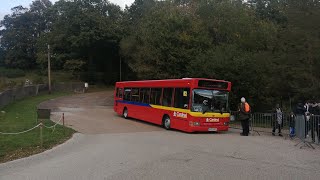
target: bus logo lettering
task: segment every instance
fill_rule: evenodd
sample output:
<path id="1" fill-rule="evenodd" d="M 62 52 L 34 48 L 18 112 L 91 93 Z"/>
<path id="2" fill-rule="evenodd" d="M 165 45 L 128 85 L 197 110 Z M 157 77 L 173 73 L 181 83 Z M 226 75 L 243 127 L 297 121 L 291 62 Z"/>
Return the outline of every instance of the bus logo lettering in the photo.
<path id="1" fill-rule="evenodd" d="M 178 112 L 174 112 L 173 115 L 175 117 L 183 118 L 187 118 L 187 114 L 185 113 Z"/>
<path id="2" fill-rule="evenodd" d="M 219 122 L 219 118 L 206 118 L 206 122 Z"/>

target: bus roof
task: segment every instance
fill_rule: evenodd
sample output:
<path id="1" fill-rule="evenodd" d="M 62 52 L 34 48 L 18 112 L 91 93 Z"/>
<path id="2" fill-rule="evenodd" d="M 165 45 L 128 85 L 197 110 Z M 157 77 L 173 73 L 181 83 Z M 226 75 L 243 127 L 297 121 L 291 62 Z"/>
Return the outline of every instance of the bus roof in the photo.
<path id="1" fill-rule="evenodd" d="M 118 87 L 122 86 L 131 87 L 182 87 L 197 87 L 209 89 L 214 89 L 231 90 L 231 82 L 223 80 L 210 79 L 202 78 L 184 78 L 180 79 L 173 79 L 153 80 L 149 80 L 131 81 L 127 81 L 117 82 L 116 85 Z M 214 85 L 221 85 L 216 87 Z M 216 83 L 214 84 L 209 84 L 211 83 Z M 223 87 L 220 86 L 223 85 Z"/>

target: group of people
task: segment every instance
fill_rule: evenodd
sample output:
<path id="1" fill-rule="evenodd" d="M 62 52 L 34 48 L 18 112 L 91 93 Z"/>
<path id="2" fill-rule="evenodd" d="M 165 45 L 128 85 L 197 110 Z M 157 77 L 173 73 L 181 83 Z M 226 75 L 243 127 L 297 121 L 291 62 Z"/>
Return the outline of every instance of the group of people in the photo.
<path id="1" fill-rule="evenodd" d="M 304 122 L 305 129 L 304 130 L 305 134 L 305 138 L 309 136 L 309 132 L 311 131 L 312 142 L 315 142 L 315 131 L 320 141 L 320 118 L 314 115 L 320 115 L 320 103 L 308 101 L 305 103 L 299 102 L 292 112 L 290 114 L 288 118 L 290 130 L 290 135 L 291 137 L 295 136 L 296 132 L 295 131 L 296 121 Z M 239 134 L 242 136 L 249 136 L 249 121 L 251 117 L 251 107 L 243 96 L 239 105 L 238 112 L 238 118 L 241 122 L 242 127 L 243 131 Z M 274 110 L 274 116 L 272 124 L 273 124 L 272 135 L 275 136 L 276 134 L 276 129 L 278 129 L 278 135 L 283 137 L 281 130 L 283 126 L 284 113 L 279 104 L 277 104 Z"/>
<path id="2" fill-rule="evenodd" d="M 305 130 L 304 138 L 307 138 L 309 135 L 310 130 L 311 132 L 312 141 L 315 142 L 315 132 L 317 132 L 318 140 L 320 140 L 320 118 L 319 118 L 314 115 L 320 115 L 320 104 L 315 102 L 307 101 L 305 104 L 301 103 L 301 102 L 297 104 L 295 111 L 296 120 L 300 120 L 300 122 L 304 122 L 305 127 L 304 132 Z"/>

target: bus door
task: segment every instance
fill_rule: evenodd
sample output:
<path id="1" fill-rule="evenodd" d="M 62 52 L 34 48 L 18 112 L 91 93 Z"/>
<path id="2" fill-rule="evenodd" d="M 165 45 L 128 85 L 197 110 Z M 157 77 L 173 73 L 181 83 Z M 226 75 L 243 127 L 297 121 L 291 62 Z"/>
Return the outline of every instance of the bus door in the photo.
<path id="1" fill-rule="evenodd" d="M 150 93 L 150 105 L 154 105 L 158 106 L 161 105 L 161 102 L 162 88 L 151 88 Z M 150 118 L 149 116 L 149 121 L 156 124 L 161 124 L 162 122 L 162 117 L 163 113 L 162 110 L 160 110 L 156 108 L 150 108 L 150 114 L 149 112 Z"/>
<path id="2" fill-rule="evenodd" d="M 117 87 L 115 91 L 116 91 L 114 95 L 114 111 L 118 113 L 122 113 L 122 108 L 121 103 L 117 102 L 123 100 L 123 88 L 119 87 Z"/>
<path id="3" fill-rule="evenodd" d="M 188 114 L 190 107 L 190 88 L 175 88 L 174 92 L 174 96 L 173 105 L 175 109 L 175 110 L 173 113 L 172 127 L 175 128 L 175 127 L 181 129 L 187 129 L 189 125 L 188 118 L 189 114 Z"/>

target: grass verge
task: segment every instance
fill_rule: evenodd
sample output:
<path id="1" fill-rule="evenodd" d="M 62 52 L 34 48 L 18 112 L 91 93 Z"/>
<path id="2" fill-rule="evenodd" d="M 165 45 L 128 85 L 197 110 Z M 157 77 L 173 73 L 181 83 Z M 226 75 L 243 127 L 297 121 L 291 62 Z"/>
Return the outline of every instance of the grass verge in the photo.
<path id="1" fill-rule="evenodd" d="M 43 128 L 43 146 L 44 147 L 40 148 L 40 128 L 37 128 L 29 132 L 23 134 L 15 135 L 4 135 L 0 134 L 0 163 L 1 163 L 29 156 L 37 153 L 42 152 L 64 142 L 72 136 L 75 131 L 69 128 L 57 125 L 54 131 L 51 129 Z M 63 93 L 59 92 L 59 93 L 48 94 L 44 94 L 24 99 L 13 103 L 7 106 L 0 111 L 6 111 L 5 115 L 0 118 L 0 132 L 19 132 L 27 130 L 37 125 L 37 114 L 36 112 L 38 104 L 44 101 L 56 98 L 62 96 L 68 95 L 71 93 Z M 49 120 L 45 120 L 44 123 L 47 126 L 51 126 L 55 124 Z"/>

